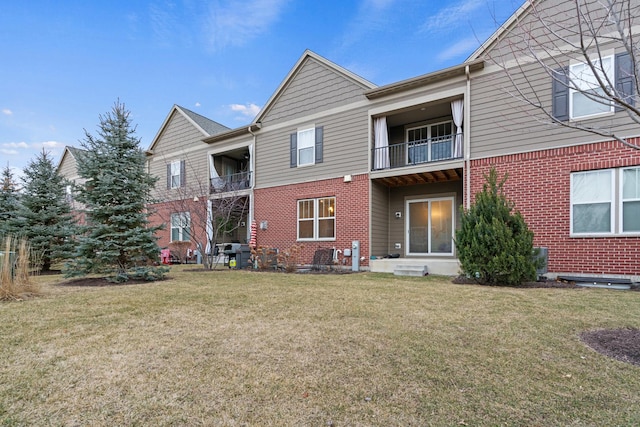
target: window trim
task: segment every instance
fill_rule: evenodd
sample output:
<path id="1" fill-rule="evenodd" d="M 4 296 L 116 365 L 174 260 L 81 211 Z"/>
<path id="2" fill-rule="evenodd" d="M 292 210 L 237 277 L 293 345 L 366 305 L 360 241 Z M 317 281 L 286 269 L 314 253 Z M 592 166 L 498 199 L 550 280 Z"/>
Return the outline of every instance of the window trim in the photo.
<path id="1" fill-rule="evenodd" d="M 623 196 L 624 184 L 624 170 L 637 170 L 640 174 L 640 165 L 636 166 L 619 168 L 619 189 L 618 193 L 619 201 L 618 218 L 619 230 L 619 234 L 625 236 L 640 236 L 640 230 L 636 231 L 624 231 L 624 226 L 623 215 L 624 211 L 623 209 L 625 201 L 638 202 L 640 201 L 640 197 L 631 199 L 625 200 Z"/>
<path id="2" fill-rule="evenodd" d="M 337 226 L 336 213 L 337 209 L 336 204 L 336 196 L 327 196 L 323 197 L 299 199 L 296 202 L 297 209 L 296 222 L 297 227 L 296 234 L 296 241 L 336 241 L 336 235 Z M 313 201 L 313 238 L 300 238 L 300 224 L 301 220 L 300 215 L 300 208 L 301 202 L 307 202 L 309 201 Z M 321 220 L 326 220 L 329 219 L 333 219 L 333 237 L 319 237 L 319 233 L 320 229 L 319 225 Z M 320 217 L 319 201 L 326 199 L 333 200 L 333 216 L 325 217 Z M 303 221 L 312 221 L 308 218 L 303 219 Z"/>
<path id="3" fill-rule="evenodd" d="M 314 165 L 316 162 L 315 148 L 316 146 L 316 126 L 311 126 L 297 130 L 297 138 L 296 153 L 297 167 L 304 167 Z M 312 158 L 311 162 L 301 163 L 300 159 L 300 155 L 301 149 L 311 149 L 312 154 Z M 301 147 L 301 139 L 300 135 L 306 132 L 311 132 L 311 145 L 307 146 Z"/>
<path id="4" fill-rule="evenodd" d="M 170 185 L 170 189 L 176 189 L 181 188 L 182 184 L 182 174 L 181 172 L 182 164 L 181 160 L 175 160 L 170 163 L 170 169 L 169 167 L 170 175 L 169 179 Z M 174 185 L 174 179 L 177 175 L 177 185 Z M 177 169 L 177 174 L 174 174 L 174 169 Z"/>
<path id="5" fill-rule="evenodd" d="M 455 245 L 456 217 L 455 202 L 456 196 L 450 196 L 426 197 L 415 198 L 405 200 L 405 227 L 406 231 L 405 242 L 405 256 L 409 257 L 414 256 L 445 257 L 450 257 L 455 255 Z M 450 201 L 452 210 L 451 247 L 451 251 L 446 253 L 442 252 L 432 253 L 431 226 L 431 202 Z M 428 233 L 428 244 L 429 252 L 410 252 L 410 211 L 409 207 L 411 203 L 415 203 L 418 202 L 429 202 Z"/>
<path id="6" fill-rule="evenodd" d="M 615 175 L 613 169 L 598 169 L 596 170 L 592 170 L 573 172 L 570 175 L 570 186 L 569 190 L 570 192 L 569 196 L 570 204 L 570 236 L 603 236 L 615 234 L 615 193 L 616 195 L 615 186 Z M 574 205 L 577 205 L 574 202 L 573 192 L 575 177 L 579 175 L 583 175 L 595 173 L 601 173 L 606 171 L 609 171 L 610 183 L 610 193 L 611 195 L 609 201 L 611 207 L 610 212 L 610 227 L 609 231 L 603 232 L 574 232 Z M 597 203 L 605 203 L 598 201 L 587 203 L 583 202 L 577 204 L 581 205 Z"/>
<path id="7" fill-rule="evenodd" d="M 183 241 L 191 241 L 191 223 L 190 212 L 175 212 L 170 215 L 170 242 Z M 173 229 L 179 229 L 178 235 L 179 237 L 178 241 L 173 239 Z M 180 226 L 174 227 L 174 217 L 177 216 L 181 222 Z M 186 225 L 181 221 L 186 218 Z M 187 234 L 185 237 L 185 229 Z M 187 239 L 184 238 L 187 237 Z"/>
<path id="8" fill-rule="evenodd" d="M 576 116 L 574 114 L 574 94 L 579 93 L 579 91 L 574 88 L 578 84 L 574 82 L 573 75 L 574 77 L 573 68 L 579 66 L 586 66 L 587 62 L 581 62 L 577 61 L 570 64 L 568 69 L 568 73 L 570 84 L 568 95 L 569 107 L 568 105 L 569 120 L 574 121 L 580 121 L 586 119 L 595 118 L 610 115 L 615 113 L 615 106 L 613 102 L 610 102 L 610 106 L 609 111 L 605 111 L 586 115 Z M 599 58 L 595 58 L 594 60 L 604 62 L 606 60 L 611 60 L 611 66 L 607 77 L 612 84 L 613 89 L 616 87 L 616 59 L 614 54 L 610 53 Z"/>

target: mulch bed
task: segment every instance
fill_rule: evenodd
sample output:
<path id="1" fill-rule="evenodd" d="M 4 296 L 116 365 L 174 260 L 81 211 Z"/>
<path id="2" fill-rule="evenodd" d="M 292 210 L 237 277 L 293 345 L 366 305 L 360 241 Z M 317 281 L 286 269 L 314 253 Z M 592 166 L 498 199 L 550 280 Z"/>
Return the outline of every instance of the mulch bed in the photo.
<path id="1" fill-rule="evenodd" d="M 583 332 L 580 337 L 583 342 L 596 351 L 604 355 L 623 362 L 630 363 L 640 367 L 640 330 L 631 328 L 623 328 L 621 329 L 599 330 Z"/>
<path id="2" fill-rule="evenodd" d="M 147 284 L 162 281 L 167 279 L 162 279 L 154 281 L 137 280 L 131 279 L 125 282 L 119 283 L 115 283 L 107 281 L 106 278 L 101 277 L 93 278 L 82 278 L 74 279 L 62 282 L 56 285 L 57 286 L 82 287 L 94 287 L 117 286 Z"/>

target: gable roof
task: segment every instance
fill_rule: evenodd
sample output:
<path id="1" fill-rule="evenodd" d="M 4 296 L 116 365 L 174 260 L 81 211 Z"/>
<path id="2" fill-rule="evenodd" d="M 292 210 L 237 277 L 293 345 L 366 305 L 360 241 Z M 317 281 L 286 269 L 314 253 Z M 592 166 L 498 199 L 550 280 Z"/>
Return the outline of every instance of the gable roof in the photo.
<path id="1" fill-rule="evenodd" d="M 56 173 L 58 173 L 60 168 L 62 165 L 66 156 L 70 156 L 75 159 L 77 156 L 77 154 L 81 152 L 85 152 L 86 150 L 71 146 L 65 146 L 65 148 L 56 168 Z"/>
<path id="2" fill-rule="evenodd" d="M 263 107 L 254 119 L 252 123 L 260 122 L 261 120 L 276 102 L 298 73 L 306 62 L 311 58 L 356 84 L 360 86 L 365 90 L 376 88 L 377 86 L 369 81 L 346 69 L 307 49 L 302 55 Z"/>
<path id="3" fill-rule="evenodd" d="M 215 135 L 229 131 L 230 129 L 223 125 L 185 108 L 174 104 L 174 105 L 165 119 L 159 130 L 146 151 L 148 152 L 152 151 L 170 120 L 173 114 L 177 113 L 181 115 L 199 131 L 205 137 Z"/>
<path id="4" fill-rule="evenodd" d="M 512 25 L 520 19 L 525 12 L 529 10 L 533 2 L 537 2 L 539 0 L 526 0 L 502 25 L 501 24 L 498 28 L 489 38 L 465 60 L 465 62 L 472 62 L 480 58 L 481 55 L 488 50 L 491 45 L 502 37 Z"/>

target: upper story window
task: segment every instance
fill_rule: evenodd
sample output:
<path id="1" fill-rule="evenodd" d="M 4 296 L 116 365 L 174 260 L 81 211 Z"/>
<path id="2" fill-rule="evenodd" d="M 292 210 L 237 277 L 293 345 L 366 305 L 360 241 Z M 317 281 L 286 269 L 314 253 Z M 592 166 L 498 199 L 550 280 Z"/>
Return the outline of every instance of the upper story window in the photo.
<path id="1" fill-rule="evenodd" d="M 600 59 L 594 59 L 595 69 L 601 71 L 595 72 L 585 63 L 577 63 L 564 68 L 554 70 L 552 82 L 552 114 L 555 119 L 561 121 L 588 119 L 621 110 L 621 106 L 616 106 L 612 100 L 598 98 L 604 95 L 604 90 L 598 81 L 597 77 L 606 84 L 608 89 L 614 89 L 618 97 L 630 105 L 635 105 L 635 79 L 634 66 L 631 56 L 626 52 L 613 55 L 605 56 Z"/>
<path id="2" fill-rule="evenodd" d="M 610 101 L 604 101 L 598 98 L 605 96 L 604 89 L 598 81 L 598 79 L 606 84 L 610 83 L 615 86 L 614 60 L 613 55 L 601 58 L 593 61 L 596 72 L 586 63 L 579 63 L 570 66 L 570 77 L 575 87 L 570 89 L 570 115 L 571 119 L 586 117 L 599 114 L 613 112 L 613 103 Z"/>
<path id="3" fill-rule="evenodd" d="M 640 232 L 640 167 L 631 167 L 631 168 L 597 170 L 596 171 L 576 172 L 571 175 L 571 235 L 598 235 L 625 234 L 630 233 L 636 235 Z"/>
<path id="4" fill-rule="evenodd" d="M 298 240 L 331 240 L 335 239 L 335 229 L 336 225 L 335 220 L 335 197 L 328 197 L 324 198 L 298 200 Z"/>
<path id="5" fill-rule="evenodd" d="M 407 152 L 407 164 L 415 164 L 452 158 L 453 150 L 453 121 L 447 121 L 416 127 L 406 129 Z"/>
<path id="6" fill-rule="evenodd" d="M 179 188 L 184 187 L 186 183 L 185 170 L 185 160 L 177 160 L 167 164 L 167 189 L 175 189 Z"/>
<path id="7" fill-rule="evenodd" d="M 301 129 L 294 133 L 290 134 L 290 167 L 293 168 L 300 166 L 304 166 L 316 164 L 323 162 L 323 127 L 311 127 Z"/>

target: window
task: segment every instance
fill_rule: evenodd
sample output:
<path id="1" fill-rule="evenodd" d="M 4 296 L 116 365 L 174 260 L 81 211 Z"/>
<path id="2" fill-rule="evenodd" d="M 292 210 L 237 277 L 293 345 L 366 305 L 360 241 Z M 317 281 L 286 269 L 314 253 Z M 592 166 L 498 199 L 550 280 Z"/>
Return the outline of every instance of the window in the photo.
<path id="1" fill-rule="evenodd" d="M 640 166 L 620 169 L 611 169 L 572 173 L 571 178 L 571 234 L 576 235 L 591 235 L 632 234 L 637 235 L 640 231 Z"/>
<path id="2" fill-rule="evenodd" d="M 298 152 L 298 166 L 314 164 L 315 160 L 315 128 L 304 130 L 298 132 L 298 144 L 297 148 Z"/>
<path id="3" fill-rule="evenodd" d="M 167 165 L 167 189 L 174 189 L 182 187 L 185 187 L 186 182 L 185 177 L 185 160 L 178 160 L 172 162 Z"/>
<path id="4" fill-rule="evenodd" d="M 576 234 L 587 233 L 611 233 L 613 224 L 612 218 L 613 214 L 612 203 L 613 205 L 612 197 L 614 193 L 613 186 L 613 175 L 612 170 L 602 170 L 576 173 L 571 175 L 571 211 L 572 232 Z"/>
<path id="5" fill-rule="evenodd" d="M 570 119 L 587 118 L 619 109 L 611 102 L 602 103 L 590 98 L 576 89 L 602 95 L 603 91 L 599 86 L 592 70 L 584 62 L 563 68 L 554 70 L 552 81 L 552 113 L 555 120 L 566 121 Z M 601 78 L 606 79 L 613 85 L 618 96 L 630 105 L 635 105 L 635 76 L 633 60 L 627 51 L 614 55 L 602 57 L 602 71 Z M 600 61 L 596 60 L 595 64 L 599 67 Z M 570 90 L 570 86 L 576 87 Z"/>
<path id="6" fill-rule="evenodd" d="M 587 94 L 593 94 L 593 96 L 604 96 L 604 90 L 598 82 L 593 70 L 585 63 L 581 63 L 570 66 L 570 77 L 572 81 L 572 87 L 570 90 L 570 118 L 578 118 L 605 113 L 613 112 L 613 104 L 610 102 L 604 102 L 590 98 Z M 593 61 L 595 67 L 598 71 L 598 77 L 604 82 L 611 82 L 613 85 L 615 80 L 614 67 L 614 60 L 613 56 L 607 56 Z"/>
<path id="7" fill-rule="evenodd" d="M 622 182 L 621 201 L 622 205 L 621 212 L 622 233 L 635 232 L 640 232 L 640 167 L 632 168 L 622 169 Z"/>
<path id="8" fill-rule="evenodd" d="M 412 200 L 407 202 L 407 245 L 407 255 L 453 255 L 454 201 L 453 197 Z"/>
<path id="9" fill-rule="evenodd" d="M 298 203 L 298 240 L 331 240 L 335 239 L 335 197 L 299 200 Z"/>
<path id="10" fill-rule="evenodd" d="M 323 162 L 323 127 L 312 127 L 299 130 L 295 133 L 290 134 L 290 167 L 293 168 L 300 166 L 304 166 L 316 164 Z"/>
<path id="11" fill-rule="evenodd" d="M 171 215 L 171 241 L 190 241 L 190 212 L 182 212 L 180 213 L 175 213 Z"/>
<path id="12" fill-rule="evenodd" d="M 409 164 L 415 164 L 452 158 L 452 132 L 453 121 L 447 121 L 419 127 L 410 128 L 406 130 L 407 150 L 407 160 Z"/>

